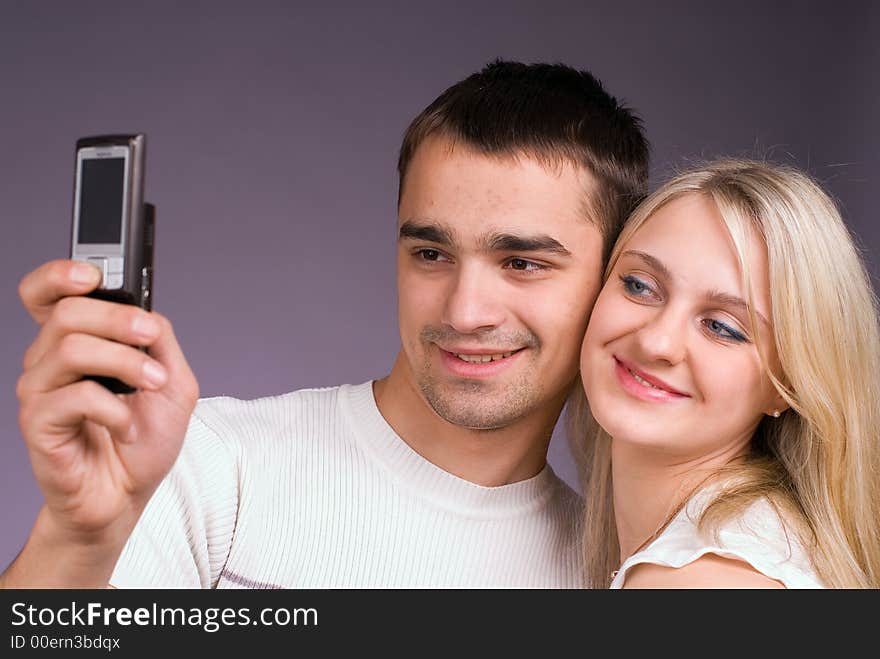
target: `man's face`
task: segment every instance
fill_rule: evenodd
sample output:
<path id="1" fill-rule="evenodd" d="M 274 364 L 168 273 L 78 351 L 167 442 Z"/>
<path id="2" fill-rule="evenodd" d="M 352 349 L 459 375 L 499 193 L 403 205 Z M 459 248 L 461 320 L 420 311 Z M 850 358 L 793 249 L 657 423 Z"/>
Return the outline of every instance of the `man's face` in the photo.
<path id="1" fill-rule="evenodd" d="M 400 334 L 409 376 L 433 411 L 450 423 L 476 429 L 501 428 L 540 412 L 546 405 L 562 401 L 578 371 L 578 356 L 588 317 L 601 283 L 602 237 L 597 226 L 587 218 L 586 200 L 595 184 L 590 174 L 569 165 L 554 171 L 529 158 L 498 158 L 482 155 L 461 144 L 452 149 L 449 140 L 431 137 L 419 147 L 407 171 L 399 207 L 398 285 Z"/>

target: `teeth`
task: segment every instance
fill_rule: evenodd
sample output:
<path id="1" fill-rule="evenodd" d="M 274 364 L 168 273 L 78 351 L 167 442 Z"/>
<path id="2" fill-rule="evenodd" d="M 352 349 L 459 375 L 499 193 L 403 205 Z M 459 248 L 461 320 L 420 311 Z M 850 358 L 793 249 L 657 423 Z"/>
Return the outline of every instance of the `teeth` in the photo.
<path id="1" fill-rule="evenodd" d="M 630 373 L 637 382 L 645 386 L 652 388 L 660 388 L 645 380 L 635 373 L 634 374 L 630 369 Z"/>
<path id="2" fill-rule="evenodd" d="M 505 353 L 490 355 L 469 355 L 456 353 L 456 357 L 464 361 L 472 363 L 486 363 L 499 360 L 510 356 L 516 351 L 511 351 Z"/>

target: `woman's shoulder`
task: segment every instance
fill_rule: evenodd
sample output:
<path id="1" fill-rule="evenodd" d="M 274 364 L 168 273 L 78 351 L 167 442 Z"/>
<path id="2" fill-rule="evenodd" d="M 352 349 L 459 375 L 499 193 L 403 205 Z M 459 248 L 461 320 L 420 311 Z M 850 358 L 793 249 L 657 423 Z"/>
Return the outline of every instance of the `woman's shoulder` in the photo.
<path id="1" fill-rule="evenodd" d="M 765 498 L 758 499 L 739 512 L 713 528 L 706 528 L 699 524 L 700 515 L 713 498 L 710 492 L 694 497 L 654 542 L 627 559 L 612 582 L 612 587 L 678 587 L 756 588 L 760 587 L 821 588 L 822 584 L 815 572 L 809 555 L 783 510 Z"/>
<path id="2" fill-rule="evenodd" d="M 724 557 L 714 553 L 707 553 L 679 567 L 668 566 L 650 562 L 636 563 L 627 572 L 625 582 L 626 588 L 636 589 L 663 588 L 785 588 L 785 584 L 766 575 L 748 563 L 741 560 Z"/>

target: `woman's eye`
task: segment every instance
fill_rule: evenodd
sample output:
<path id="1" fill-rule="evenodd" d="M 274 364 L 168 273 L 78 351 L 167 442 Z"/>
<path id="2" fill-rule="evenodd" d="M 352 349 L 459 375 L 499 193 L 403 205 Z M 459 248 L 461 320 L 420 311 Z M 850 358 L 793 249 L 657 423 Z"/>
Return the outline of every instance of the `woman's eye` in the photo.
<path id="1" fill-rule="evenodd" d="M 704 320 L 703 323 L 710 332 L 723 339 L 738 342 L 745 342 L 748 340 L 745 335 L 729 325 L 716 319 L 709 318 Z"/>
<path id="2" fill-rule="evenodd" d="M 632 275 L 627 275 L 620 278 L 627 293 L 636 296 L 642 296 L 652 291 L 649 285 L 636 277 Z"/>

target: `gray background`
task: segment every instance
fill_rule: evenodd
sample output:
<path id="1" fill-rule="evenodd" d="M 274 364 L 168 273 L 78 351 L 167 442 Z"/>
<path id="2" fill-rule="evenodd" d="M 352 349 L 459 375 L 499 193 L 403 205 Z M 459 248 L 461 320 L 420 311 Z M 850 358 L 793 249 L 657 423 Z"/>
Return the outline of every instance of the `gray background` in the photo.
<path id="1" fill-rule="evenodd" d="M 591 70 L 643 117 L 653 148 L 652 185 L 685 160 L 726 154 L 766 157 L 801 166 L 827 185 L 862 244 L 875 278 L 880 260 L 880 230 L 867 202 L 880 177 L 880 88 L 880 12 L 873 2 L 557 2 L 551 1 L 310 3 L 276 2 L 20 2 L 0 0 L 0 196 L 5 237 L 0 244 L 0 465 L 0 569 L 13 559 L 25 539 L 41 501 L 18 430 L 15 384 L 35 328 L 16 298 L 19 278 L 45 260 L 66 256 L 72 197 L 73 146 L 77 137 L 89 134 L 142 131 L 148 135 L 147 199 L 157 204 L 156 309 L 171 317 L 205 396 L 225 394 L 248 398 L 306 387 L 360 382 L 387 374 L 398 347 L 395 282 L 396 155 L 402 133 L 412 117 L 448 86 L 496 57 L 533 61 L 559 61 Z M 565 442 L 557 431 L 551 447 L 550 463 L 568 482 L 577 485 Z"/>

